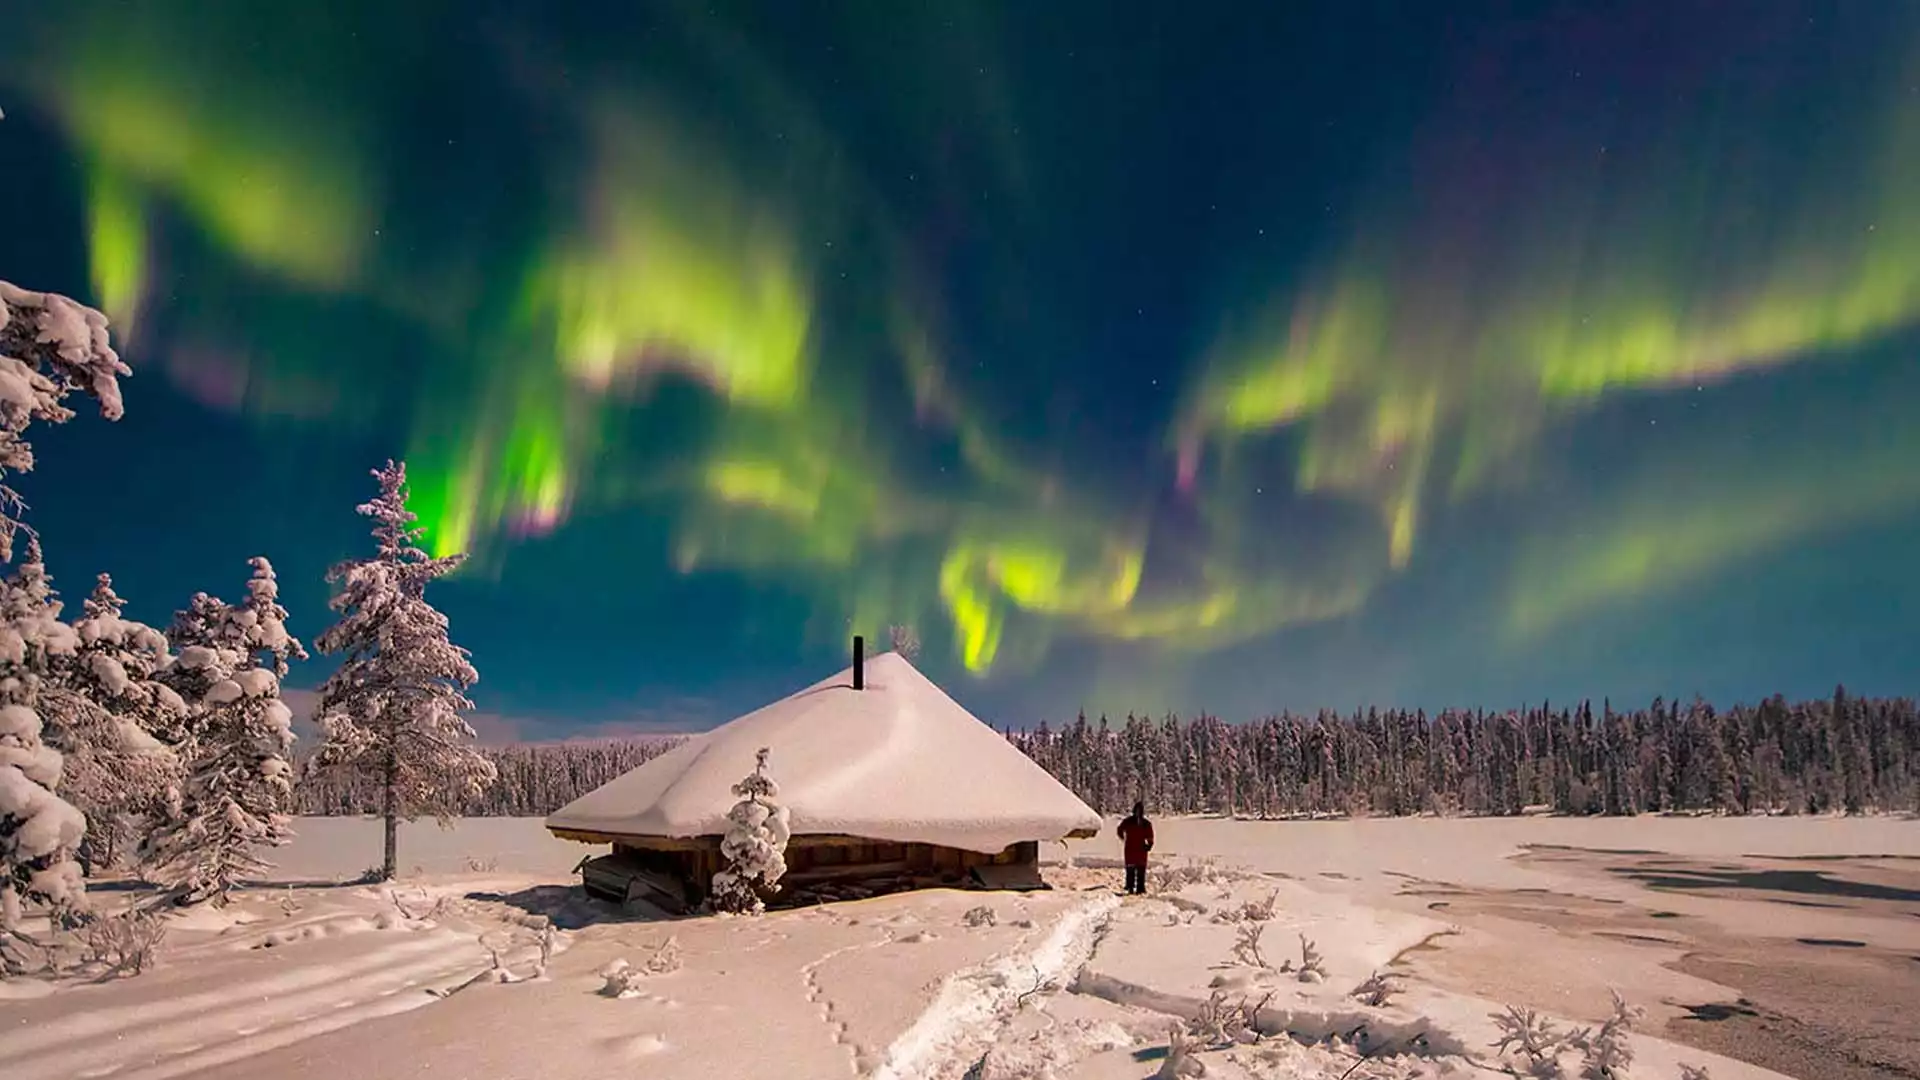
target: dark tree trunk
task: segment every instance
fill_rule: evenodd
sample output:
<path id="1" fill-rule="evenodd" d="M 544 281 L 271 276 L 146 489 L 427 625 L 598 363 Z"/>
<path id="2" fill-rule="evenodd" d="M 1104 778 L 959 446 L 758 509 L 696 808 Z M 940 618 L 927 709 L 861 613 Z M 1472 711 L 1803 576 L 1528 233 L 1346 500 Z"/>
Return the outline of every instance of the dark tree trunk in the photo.
<path id="1" fill-rule="evenodd" d="M 384 880 L 393 881 L 397 874 L 397 831 L 398 817 L 397 794 L 397 746 L 389 744 L 386 755 L 383 781 L 384 850 L 382 871 Z"/>

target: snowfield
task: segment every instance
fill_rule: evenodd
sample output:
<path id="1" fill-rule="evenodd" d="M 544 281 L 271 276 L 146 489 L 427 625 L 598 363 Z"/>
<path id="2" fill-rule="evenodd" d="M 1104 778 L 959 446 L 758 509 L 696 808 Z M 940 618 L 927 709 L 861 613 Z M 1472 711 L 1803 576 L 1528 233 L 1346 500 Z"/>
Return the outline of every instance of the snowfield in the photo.
<path id="1" fill-rule="evenodd" d="M 931 891 L 737 918 L 654 919 L 617 913 L 581 898 L 569 870 L 593 848 L 549 839 L 536 819 L 469 819 L 444 832 L 427 823 L 403 827 L 398 885 L 341 885 L 379 857 L 378 821 L 303 818 L 269 885 L 243 891 L 232 908 L 173 914 L 157 967 L 105 983 L 0 982 L 0 1073 L 8 1080 L 238 1078 L 688 1078 L 723 1076 L 1136 1080 L 1161 1073 L 1177 1028 L 1207 1078 L 1471 1077 L 1504 1075 L 1492 1013 L 1509 1004 L 1533 1007 L 1567 1025 L 1595 1026 L 1608 1014 L 1611 988 L 1648 1013 L 1631 1037 L 1633 1078 L 1679 1078 L 1683 1062 L 1717 1078 L 1898 1076 L 1915 1058 L 1914 1034 L 1896 1020 L 1920 984 L 1920 823 L 1891 819 L 1531 819 L 1320 822 L 1161 821 L 1152 895 L 1122 899 L 1112 830 L 1047 867 L 1054 891 L 1030 894 Z M 1377 971 L 1399 989 L 1378 1005 L 1354 993 Z M 96 887 L 96 903 L 124 904 L 132 892 Z M 1708 1051 L 1711 1046 L 1781 1067 L 1779 1073 Z M 1793 996 L 1802 983 L 1827 998 L 1823 1006 Z M 1303 965 L 1303 937 L 1319 963 Z"/>

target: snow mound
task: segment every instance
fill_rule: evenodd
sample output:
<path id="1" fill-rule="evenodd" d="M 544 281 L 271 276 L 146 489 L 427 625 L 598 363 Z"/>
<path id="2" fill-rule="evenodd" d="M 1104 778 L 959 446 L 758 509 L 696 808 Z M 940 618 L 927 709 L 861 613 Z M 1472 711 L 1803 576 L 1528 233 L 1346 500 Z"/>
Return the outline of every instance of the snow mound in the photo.
<path id="1" fill-rule="evenodd" d="M 726 833 L 734 783 L 753 763 L 758 749 L 768 747 L 778 768 L 793 835 L 837 833 L 900 843 L 920 842 L 994 854 L 1015 843 L 1097 833 L 1102 821 L 1092 809 L 989 726 L 976 719 L 898 654 L 887 653 L 868 661 L 866 690 L 851 689 L 851 669 L 705 733 L 568 804 L 547 819 L 549 828 L 641 836 L 695 837 Z"/>

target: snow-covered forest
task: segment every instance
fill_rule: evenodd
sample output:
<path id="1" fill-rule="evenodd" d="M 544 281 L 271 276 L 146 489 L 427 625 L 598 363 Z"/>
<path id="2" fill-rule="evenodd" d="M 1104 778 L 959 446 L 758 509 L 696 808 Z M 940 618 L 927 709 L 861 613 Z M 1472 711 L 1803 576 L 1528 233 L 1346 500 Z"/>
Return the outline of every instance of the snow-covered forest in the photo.
<path id="1" fill-rule="evenodd" d="M 126 618 L 109 574 L 100 572 L 78 612 L 71 614 L 44 562 L 44 538 L 28 523 L 28 503 L 11 485 L 37 465 L 28 428 L 73 420 L 68 397 L 91 396 L 109 421 L 124 414 L 119 378 L 132 372 L 111 346 L 105 316 L 62 295 L 25 290 L 0 280 L 0 563 L 11 564 L 0 582 L 0 975 L 38 970 L 54 963 L 53 931 L 88 927 L 97 934 L 127 932 L 148 915 L 128 910 L 104 922 L 87 901 L 87 879 L 110 867 L 129 865 L 179 903 L 226 904 L 235 888 L 273 868 L 264 853 L 289 841 L 295 787 L 293 714 L 280 692 L 291 663 L 309 659 L 304 645 L 288 631 L 275 570 L 267 557 L 253 557 L 241 600 L 232 604 L 204 591 L 189 596 L 165 632 Z M 404 465 L 374 470 L 380 496 L 357 510 L 374 522 L 375 555 L 335 567 L 337 623 L 319 637 L 320 650 L 345 659 L 320 692 L 321 742 L 302 763 L 339 783 L 373 783 L 387 824 L 383 876 L 394 876 L 396 822 L 425 812 L 449 817 L 492 782 L 492 765 L 473 750 L 464 691 L 479 678 L 424 595 L 428 582 L 455 569 L 461 557 L 432 559 L 412 543 L 420 531 L 407 508 Z M 38 918 L 47 923 L 38 935 L 21 929 Z"/>
<path id="2" fill-rule="evenodd" d="M 496 771 L 497 780 L 483 791 L 463 801 L 462 816 L 495 817 L 542 816 L 681 743 L 679 736 L 552 744 L 530 744 L 478 747 Z M 308 777 L 296 791 L 297 813 L 314 816 L 371 814 L 380 810 L 381 788 L 375 777 L 321 774 Z"/>
<path id="3" fill-rule="evenodd" d="M 1154 813 L 1233 813 L 1245 816 L 1440 813 L 1505 816 L 1541 806 L 1567 815 L 1660 812 L 1790 813 L 1920 810 L 1920 710 L 1909 700 L 1854 698 L 1841 691 L 1833 699 L 1790 704 L 1779 698 L 1720 712 L 1703 702 L 1681 705 L 1658 701 L 1636 712 L 1546 707 L 1504 713 L 1376 711 L 1348 715 L 1280 716 L 1234 725 L 1213 717 L 1087 721 L 1007 732 L 1010 740 L 1098 810 L 1119 813 L 1140 796 Z M 498 772 L 498 783 L 464 805 L 468 816 L 542 816 L 679 743 L 676 738 L 659 738 L 483 748 Z M 354 783 L 311 781 L 297 792 L 300 814 L 375 813 L 379 789 L 365 779 Z"/>
<path id="4" fill-rule="evenodd" d="M 1369 710 L 1351 715 L 1279 716 L 1239 726 L 1214 718 L 1088 722 L 1083 716 L 1065 728 L 1010 732 L 1012 741 L 1099 810 L 1118 811 L 1140 796 L 1158 813 L 1216 812 L 1249 815 L 1450 813 L 1511 816 L 1539 806 L 1566 814 L 1631 814 L 1647 812 L 1805 813 L 1920 809 L 1920 711 L 1910 699 L 1859 699 L 1838 688 L 1831 699 L 1790 704 L 1780 697 L 1720 712 L 1701 700 L 1685 705 L 1660 700 L 1631 713 L 1589 705 L 1504 712 Z"/>

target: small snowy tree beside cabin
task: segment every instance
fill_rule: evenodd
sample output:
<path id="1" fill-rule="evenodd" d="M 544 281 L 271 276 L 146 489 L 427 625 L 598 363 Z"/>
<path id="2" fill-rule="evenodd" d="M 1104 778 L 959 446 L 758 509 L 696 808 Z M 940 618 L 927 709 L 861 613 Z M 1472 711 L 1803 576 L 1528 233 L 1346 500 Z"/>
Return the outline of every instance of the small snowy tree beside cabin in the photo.
<path id="1" fill-rule="evenodd" d="M 722 841 L 721 852 L 729 865 L 713 877 L 709 906 L 717 912 L 757 914 L 765 910 L 761 893 L 775 891 L 786 869 L 784 854 L 790 835 L 789 810 L 778 802 L 779 787 L 766 773 L 769 750 L 762 747 L 756 754 L 755 771 L 733 786 L 732 792 L 742 798 L 728 813 L 729 828 Z"/>
<path id="2" fill-rule="evenodd" d="M 47 604 L 24 601 L 10 581 L 0 625 L 0 779 L 0 929 L 13 930 L 21 919 L 24 901 L 45 902 L 61 915 L 84 905 L 83 882 L 72 853 L 85 831 L 84 815 L 57 795 L 65 762 L 42 741 L 43 722 L 36 709 L 42 682 L 51 669 L 49 658 L 72 650 L 72 635 Z M 0 280 L 0 561 L 11 561 L 24 503 L 8 482 L 10 474 L 31 471 L 35 458 L 25 430 L 36 420 L 60 424 L 74 417 L 63 401 L 76 389 L 95 396 L 106 419 L 118 419 L 124 412 L 117 377 L 132 374 L 109 344 L 106 319 L 101 313 L 57 294 L 33 292 Z"/>
<path id="3" fill-rule="evenodd" d="M 466 650 L 449 642 L 447 618 L 423 597 L 427 584 L 458 569 L 465 555 L 433 558 L 417 546 L 416 516 L 408 509 L 404 463 L 391 462 L 374 472 L 381 494 L 356 510 L 372 520 L 377 549 L 374 557 L 338 564 L 327 577 L 341 588 L 330 605 L 342 618 L 315 641 L 322 654 L 344 654 L 343 664 L 323 686 L 318 710 L 324 734 L 312 767 L 368 780 L 380 789 L 385 826 L 382 877 L 391 881 L 397 870 L 397 822 L 431 812 L 444 824 L 497 778 L 494 765 L 471 745 L 476 734 L 462 716 L 474 706 L 464 693 L 479 679 Z"/>
<path id="4" fill-rule="evenodd" d="M 286 673 L 288 659 L 306 659 L 304 647 L 285 630 L 286 610 L 278 604 L 277 582 L 268 559 L 254 558 L 247 600 L 212 621 L 211 644 L 185 647 L 175 664 L 189 667 L 208 688 L 195 705 L 194 736 L 188 741 L 189 771 L 177 818 L 155 835 L 149 876 L 174 891 L 180 902 L 210 901 L 223 906 L 236 885 L 272 867 L 255 849 L 283 844 L 290 838 L 292 714 L 280 697 L 279 678 Z"/>

